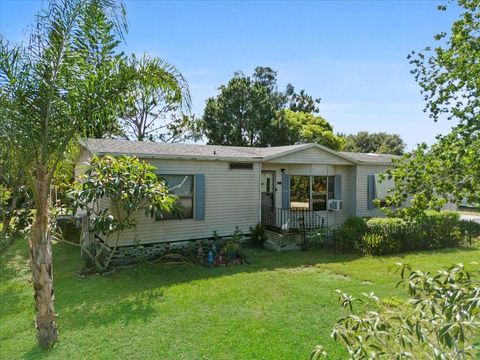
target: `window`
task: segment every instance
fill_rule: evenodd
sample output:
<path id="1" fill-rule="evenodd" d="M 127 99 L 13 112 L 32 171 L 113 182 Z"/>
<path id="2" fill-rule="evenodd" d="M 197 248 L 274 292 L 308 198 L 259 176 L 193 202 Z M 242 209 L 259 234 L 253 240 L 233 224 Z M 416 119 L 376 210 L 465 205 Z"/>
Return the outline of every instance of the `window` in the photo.
<path id="1" fill-rule="evenodd" d="M 334 198 L 335 189 L 334 188 L 335 181 L 334 176 L 304 176 L 292 175 L 290 178 L 290 207 L 294 209 L 301 209 L 315 211 L 323 211 L 327 210 L 327 200 Z"/>
<path id="2" fill-rule="evenodd" d="M 385 206 L 386 204 L 386 198 L 388 194 L 389 191 L 394 188 L 395 184 L 393 179 L 384 178 L 382 181 L 380 174 L 375 174 L 374 179 L 375 177 L 375 199 L 379 200 L 379 203 L 381 207 Z"/>
<path id="3" fill-rule="evenodd" d="M 170 192 L 178 197 L 177 201 L 177 205 L 179 214 L 167 213 L 162 214 L 163 218 L 158 218 L 155 220 L 170 219 L 186 219 L 193 218 L 194 179 L 194 175 L 159 175 L 159 177 L 165 181 L 168 188 Z"/>
<path id="4" fill-rule="evenodd" d="M 253 163 L 230 163 L 229 165 L 229 169 L 232 170 L 253 170 Z"/>
<path id="5" fill-rule="evenodd" d="M 303 209 L 307 210 L 310 209 L 310 176 L 295 176 L 290 176 L 290 207 L 296 209 Z"/>
<path id="6" fill-rule="evenodd" d="M 327 209 L 327 177 L 323 176 L 312 176 L 312 211 L 322 211 Z"/>

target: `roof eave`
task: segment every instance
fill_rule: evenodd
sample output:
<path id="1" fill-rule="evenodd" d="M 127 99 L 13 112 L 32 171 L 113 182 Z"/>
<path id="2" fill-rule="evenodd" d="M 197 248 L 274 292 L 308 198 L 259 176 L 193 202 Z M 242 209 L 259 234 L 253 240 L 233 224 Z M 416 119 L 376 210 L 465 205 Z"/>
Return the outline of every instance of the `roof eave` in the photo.
<path id="1" fill-rule="evenodd" d="M 263 158 L 263 162 L 268 161 L 281 157 L 288 155 L 314 147 L 322 150 L 338 157 L 348 161 L 354 164 L 360 164 L 360 162 L 352 158 L 342 154 L 336 151 L 323 146 L 318 144 L 311 143 L 309 144 L 305 144 L 305 146 L 303 146 L 273 155 L 268 156 Z"/>
<path id="2" fill-rule="evenodd" d="M 93 152 L 89 150 L 92 154 L 103 156 L 105 155 L 120 156 L 124 155 L 127 156 L 134 156 L 141 159 L 148 159 L 177 160 L 194 160 L 217 161 L 224 161 L 247 162 L 254 162 L 256 163 L 261 162 L 261 159 L 256 158 L 234 157 L 216 156 L 194 155 L 178 155 L 138 153 L 112 152 Z"/>

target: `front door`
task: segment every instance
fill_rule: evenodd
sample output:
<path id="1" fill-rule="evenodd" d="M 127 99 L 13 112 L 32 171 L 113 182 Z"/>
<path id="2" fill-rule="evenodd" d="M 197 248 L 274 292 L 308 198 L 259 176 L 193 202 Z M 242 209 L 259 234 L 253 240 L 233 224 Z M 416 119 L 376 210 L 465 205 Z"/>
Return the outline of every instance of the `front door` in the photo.
<path id="1" fill-rule="evenodd" d="M 275 172 L 269 171 L 264 171 L 261 175 L 261 195 L 262 207 L 269 208 L 273 210 L 275 206 Z"/>

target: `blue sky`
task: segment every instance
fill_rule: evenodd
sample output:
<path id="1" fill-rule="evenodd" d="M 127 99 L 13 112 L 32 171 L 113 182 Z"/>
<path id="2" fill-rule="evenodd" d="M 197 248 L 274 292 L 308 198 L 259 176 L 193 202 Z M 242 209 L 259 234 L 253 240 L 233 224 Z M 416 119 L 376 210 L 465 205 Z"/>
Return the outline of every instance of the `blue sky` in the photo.
<path id="1" fill-rule="evenodd" d="M 438 12 L 435 7 L 442 1 L 263 1 L 180 1 L 176 2 L 132 0 L 126 1 L 129 26 L 125 47 L 126 52 L 145 53 L 162 57 L 179 68 L 188 80 L 193 99 L 193 112 L 201 115 L 206 98 L 216 95 L 218 86 L 227 82 L 237 69 L 249 75 L 257 65 L 270 66 L 278 71 L 279 85 L 283 87 L 290 82 L 298 89 L 306 89 L 308 93 L 321 98 L 320 112 L 334 127 L 335 131 L 349 133 L 361 130 L 394 132 L 400 134 L 411 148 L 420 142 L 432 143 L 436 133 L 445 133 L 452 124 L 446 121 L 435 123 L 422 111 L 423 103 L 418 86 L 409 72 L 411 68 L 406 58 L 409 52 L 433 44 L 433 35 L 441 31 L 448 31 L 459 12 L 454 8 L 446 12 Z M 0 32 L 13 41 L 21 40 L 25 33 L 25 27 L 33 22 L 34 15 L 47 1 L 43 0 L 0 0 Z"/>

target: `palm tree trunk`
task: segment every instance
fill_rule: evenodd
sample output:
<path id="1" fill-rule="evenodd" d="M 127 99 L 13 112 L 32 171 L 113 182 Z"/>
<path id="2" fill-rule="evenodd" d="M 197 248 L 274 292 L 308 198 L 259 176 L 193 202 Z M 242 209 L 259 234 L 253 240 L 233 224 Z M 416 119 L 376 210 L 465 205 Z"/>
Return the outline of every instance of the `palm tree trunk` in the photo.
<path id="1" fill-rule="evenodd" d="M 52 247 L 49 232 L 48 212 L 49 208 L 49 183 L 47 173 L 43 166 L 37 166 L 37 177 L 35 181 L 36 209 L 36 213 L 32 229 L 30 240 L 30 259 L 32 271 L 32 281 L 34 289 L 34 296 L 36 312 L 36 325 L 38 342 L 41 348 L 49 348 L 58 341 L 58 336 L 54 306 L 53 274 L 52 261 Z"/>

